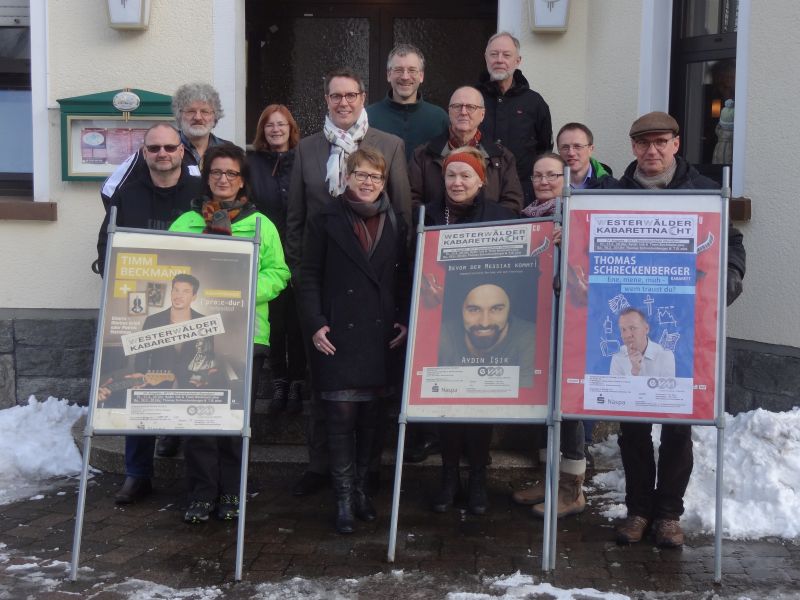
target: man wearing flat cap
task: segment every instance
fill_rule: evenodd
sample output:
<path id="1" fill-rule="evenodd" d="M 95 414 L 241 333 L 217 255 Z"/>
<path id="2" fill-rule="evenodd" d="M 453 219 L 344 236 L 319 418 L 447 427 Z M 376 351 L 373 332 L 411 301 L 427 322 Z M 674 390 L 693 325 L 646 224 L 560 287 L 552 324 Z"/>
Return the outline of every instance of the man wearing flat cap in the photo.
<path id="1" fill-rule="evenodd" d="M 650 423 L 621 423 L 621 434 L 618 439 L 625 474 L 627 518 L 617 529 L 617 541 L 624 544 L 640 541 L 652 524 L 657 545 L 663 547 L 677 547 L 683 545 L 684 537 L 679 521 L 684 510 L 683 499 L 692 471 L 693 461 L 691 426 L 666 424 L 662 426 L 658 462 L 654 458 Z M 599 187 L 648 190 L 665 189 L 719 189 L 719 185 L 701 174 L 683 158 L 677 154 L 680 146 L 678 122 L 665 112 L 650 112 L 635 120 L 629 132 L 633 154 L 637 157 L 627 168 L 618 182 L 606 177 Z M 742 233 L 731 225 L 728 234 L 727 305 L 731 304 L 742 291 L 742 281 L 745 271 L 745 252 Z M 669 197 L 664 197 L 665 204 L 669 204 Z"/>

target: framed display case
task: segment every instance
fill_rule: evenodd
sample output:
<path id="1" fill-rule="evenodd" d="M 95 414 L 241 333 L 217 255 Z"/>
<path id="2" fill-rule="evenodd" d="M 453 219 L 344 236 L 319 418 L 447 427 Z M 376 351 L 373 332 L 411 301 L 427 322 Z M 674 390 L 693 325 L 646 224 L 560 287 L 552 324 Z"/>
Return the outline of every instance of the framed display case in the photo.
<path id="1" fill-rule="evenodd" d="M 171 96 L 140 90 L 124 89 L 58 100 L 61 110 L 62 180 L 70 181 L 81 180 L 97 181 L 104 179 L 141 146 L 145 131 L 155 123 L 165 121 L 172 122 L 174 118 L 171 112 Z"/>

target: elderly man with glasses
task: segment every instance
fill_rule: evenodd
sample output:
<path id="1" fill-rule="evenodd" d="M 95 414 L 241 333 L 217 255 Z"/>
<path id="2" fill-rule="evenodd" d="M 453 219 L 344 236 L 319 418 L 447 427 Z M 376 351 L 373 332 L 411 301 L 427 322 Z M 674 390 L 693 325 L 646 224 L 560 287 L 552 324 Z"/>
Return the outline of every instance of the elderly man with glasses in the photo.
<path id="1" fill-rule="evenodd" d="M 289 190 L 286 237 L 286 258 L 294 277 L 296 277 L 303 253 L 306 223 L 344 192 L 347 185 L 346 163 L 349 156 L 362 146 L 374 148 L 382 154 L 386 162 L 386 179 L 384 188 L 395 213 L 409 225 L 411 217 L 409 181 L 403 141 L 399 138 L 370 126 L 365 108 L 365 89 L 361 77 L 350 68 L 342 68 L 327 73 L 324 84 L 325 98 L 328 110 L 322 130 L 302 139 L 296 149 Z M 311 419 L 308 432 L 309 462 L 306 472 L 293 488 L 293 495 L 302 496 L 317 491 L 329 482 L 328 440 L 323 401 L 315 390 Z M 374 488 L 378 474 L 372 471 L 369 478 Z"/>
<path id="2" fill-rule="evenodd" d="M 656 545 L 663 547 L 678 547 L 684 544 L 684 535 L 679 522 L 684 509 L 683 498 L 693 469 L 693 458 L 691 426 L 667 424 L 662 425 L 657 462 L 654 456 L 651 423 L 622 422 L 620 426 L 621 433 L 618 441 L 625 473 L 627 518 L 617 527 L 617 542 L 624 544 L 640 542 L 652 524 Z M 633 154 L 637 157 L 627 168 L 619 181 L 608 178 L 604 179 L 599 187 L 641 190 L 676 189 L 701 189 L 718 190 L 720 186 L 700 173 L 677 153 L 680 147 L 679 126 L 673 117 L 663 112 L 650 112 L 635 120 L 629 132 Z M 746 259 L 742 233 L 731 225 L 728 232 L 727 305 L 731 304 L 741 293 Z M 669 196 L 663 199 L 665 209 L 669 208 Z"/>
<path id="3" fill-rule="evenodd" d="M 475 147 L 483 156 L 486 163 L 486 179 L 483 189 L 483 196 L 486 202 L 496 202 L 518 214 L 522 208 L 523 192 L 517 172 L 516 161 L 511 151 L 484 138 L 479 129 L 486 112 L 482 95 L 475 87 L 465 86 L 455 90 L 450 99 L 448 108 L 450 125 L 448 131 L 415 150 L 409 168 L 412 198 L 415 207 L 433 202 L 439 203 L 443 202 L 445 191 L 442 163 L 453 149 L 468 146 Z"/>

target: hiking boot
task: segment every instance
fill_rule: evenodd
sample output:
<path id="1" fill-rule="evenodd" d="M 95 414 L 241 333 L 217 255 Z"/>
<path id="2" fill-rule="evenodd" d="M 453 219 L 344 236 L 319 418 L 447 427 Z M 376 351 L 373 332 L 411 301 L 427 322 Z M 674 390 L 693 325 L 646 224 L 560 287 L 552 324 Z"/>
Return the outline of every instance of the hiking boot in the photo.
<path id="1" fill-rule="evenodd" d="M 674 548 L 681 547 L 684 543 L 684 534 L 678 520 L 668 519 L 656 519 L 654 523 L 655 538 L 657 546 L 665 548 Z"/>
<path id="2" fill-rule="evenodd" d="M 627 517 L 623 523 L 617 529 L 617 542 L 620 544 L 629 544 L 641 541 L 649 525 L 649 520 L 640 516 L 635 515 Z"/>
<path id="3" fill-rule="evenodd" d="M 559 476 L 559 481 L 557 503 L 557 518 L 562 518 L 581 513 L 585 510 L 586 502 L 582 489 L 582 484 L 584 480 L 584 475 L 574 475 L 562 472 Z M 545 504 L 541 503 L 532 507 L 532 512 L 536 517 L 544 518 L 545 512 Z"/>
<path id="4" fill-rule="evenodd" d="M 239 518 L 239 495 L 222 495 L 219 500 L 219 505 L 217 509 L 217 518 L 221 520 L 234 520 Z"/>
<path id="5" fill-rule="evenodd" d="M 545 498 L 545 480 L 541 479 L 530 487 L 521 490 L 517 490 L 512 493 L 512 498 L 515 503 L 522 505 L 535 505 L 544 502 Z"/>
<path id="6" fill-rule="evenodd" d="M 192 501 L 189 506 L 184 516 L 184 522 L 195 524 L 208 521 L 210 515 L 214 508 L 214 503 L 205 501 Z"/>
<path id="7" fill-rule="evenodd" d="M 302 412 L 303 408 L 303 394 L 305 383 L 303 380 L 294 380 L 289 383 L 287 402 L 286 405 L 286 410 L 287 414 L 298 414 Z"/>
<path id="8" fill-rule="evenodd" d="M 281 413 L 286 409 L 287 405 L 288 381 L 284 378 L 275 378 L 273 381 L 273 392 L 267 408 L 267 414 L 273 416 Z"/>

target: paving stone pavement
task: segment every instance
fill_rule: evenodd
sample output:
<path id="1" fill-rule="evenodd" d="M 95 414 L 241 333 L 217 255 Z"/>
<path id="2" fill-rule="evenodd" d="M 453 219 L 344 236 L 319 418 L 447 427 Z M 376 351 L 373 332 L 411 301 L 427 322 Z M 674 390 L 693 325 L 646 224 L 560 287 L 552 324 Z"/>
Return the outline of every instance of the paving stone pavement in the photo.
<path id="1" fill-rule="evenodd" d="M 376 500 L 380 518 L 372 524 L 357 523 L 356 534 L 344 537 L 333 532 L 331 491 L 297 499 L 289 493 L 294 478 L 252 482 L 255 493 L 248 503 L 243 585 L 232 585 L 236 548 L 236 525 L 213 520 L 197 526 L 181 522 L 185 505 L 183 481 L 155 480 L 156 491 L 144 501 L 127 507 L 114 506 L 113 495 L 124 477 L 112 473 L 94 476 L 88 488 L 79 578 L 75 583 L 62 580 L 70 559 L 78 489 L 75 482 L 43 493 L 44 498 L 0 506 L 0 557 L 0 598 L 60 599 L 80 597 L 106 599 L 126 598 L 124 580 L 139 579 L 180 589 L 219 585 L 226 598 L 249 598 L 255 584 L 284 582 L 296 576 L 331 581 L 370 576 L 369 584 L 359 589 L 356 597 L 405 598 L 442 598 L 448 590 L 486 591 L 485 578 L 520 571 L 561 588 L 591 588 L 628 594 L 634 598 L 753 598 L 800 597 L 800 545 L 780 539 L 723 542 L 723 585 L 713 583 L 713 538 L 693 535 L 682 550 L 659 550 L 650 540 L 623 548 L 614 542 L 613 525 L 594 509 L 559 523 L 556 571 L 541 572 L 542 522 L 531 517 L 525 507 L 515 506 L 508 497 L 512 488 L 523 481 L 494 477 L 490 482 L 491 510 L 485 517 L 472 516 L 459 509 L 440 516 L 429 511 L 428 500 L 436 485 L 436 471 L 410 470 L 404 474 L 396 563 L 386 563 L 391 495 L 391 474 L 386 470 L 381 491 Z M 390 574 L 400 568 L 409 577 L 402 583 Z"/>

